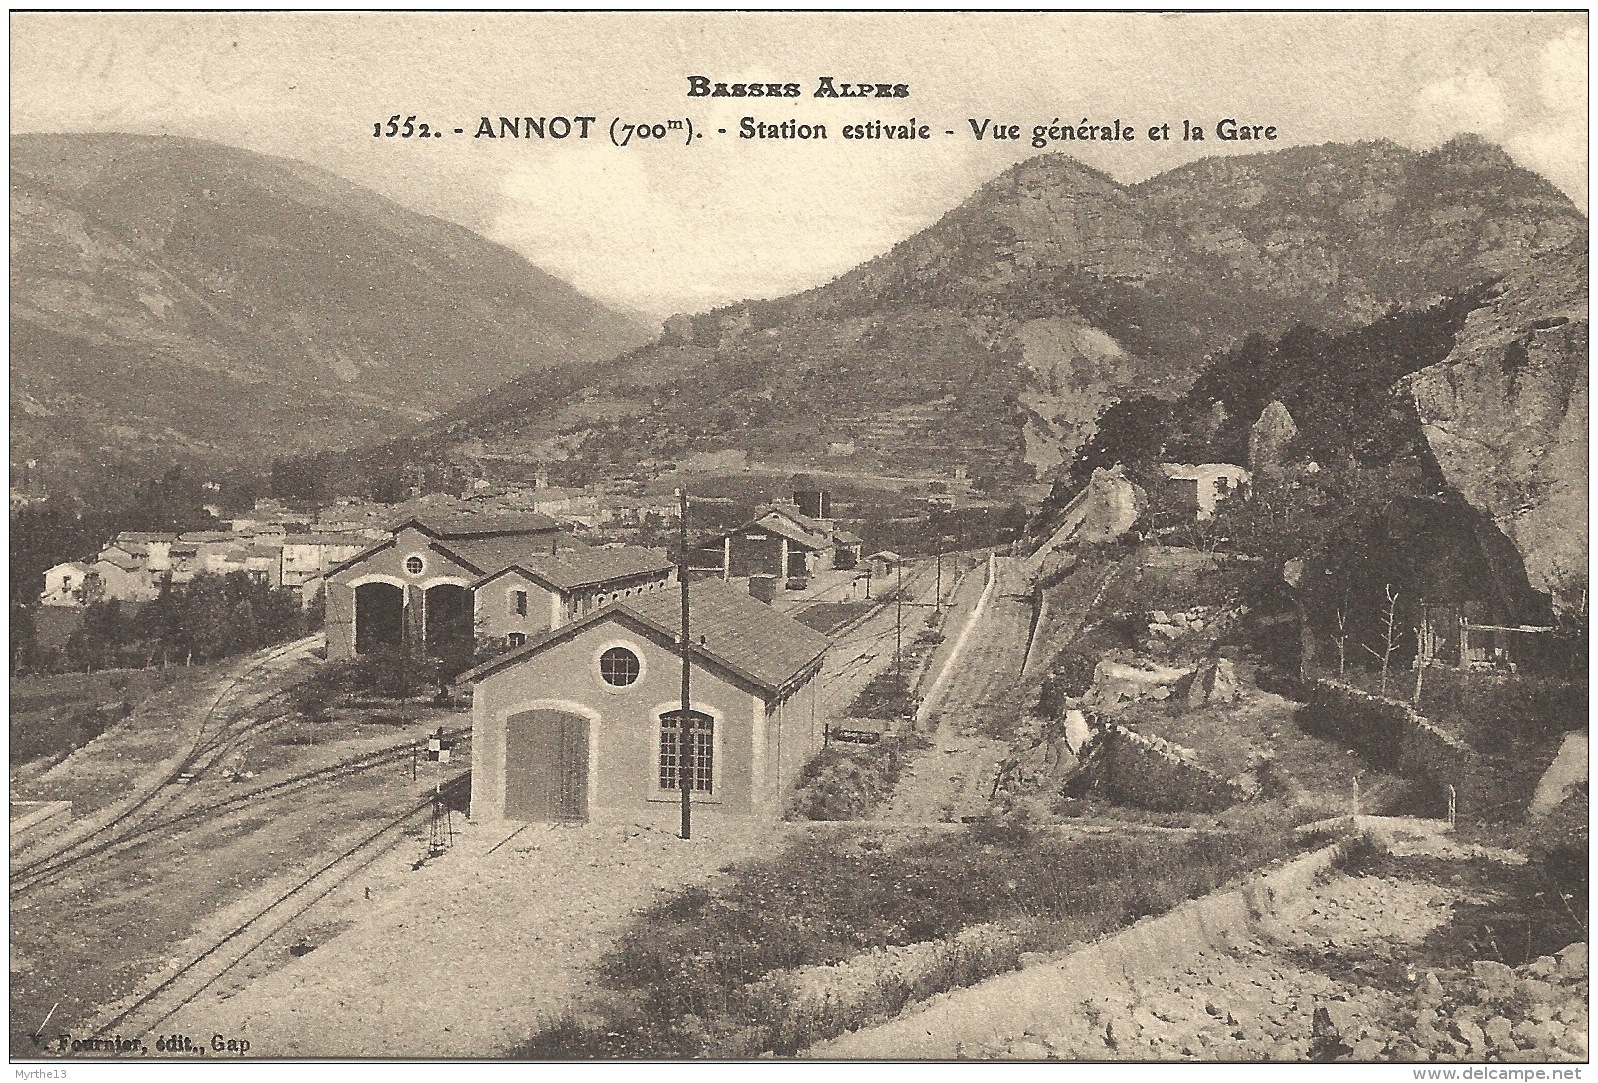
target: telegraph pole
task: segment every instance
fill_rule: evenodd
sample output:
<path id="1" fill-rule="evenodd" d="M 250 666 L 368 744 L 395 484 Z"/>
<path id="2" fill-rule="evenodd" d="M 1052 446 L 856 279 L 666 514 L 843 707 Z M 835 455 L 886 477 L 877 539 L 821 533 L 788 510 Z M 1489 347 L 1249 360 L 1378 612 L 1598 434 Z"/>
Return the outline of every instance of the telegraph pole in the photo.
<path id="1" fill-rule="evenodd" d="M 898 696 L 902 716 L 907 696 L 903 678 L 902 657 L 903 559 L 902 554 L 896 564 L 897 578 L 895 622 L 895 672 Z"/>
<path id="2" fill-rule="evenodd" d="M 680 613 L 681 699 L 679 720 L 677 776 L 681 805 L 681 839 L 691 839 L 692 735 L 690 707 L 690 620 L 688 566 L 688 497 L 685 488 L 678 488 L 677 493 L 679 504 L 679 551 L 678 568 L 680 591 Z"/>

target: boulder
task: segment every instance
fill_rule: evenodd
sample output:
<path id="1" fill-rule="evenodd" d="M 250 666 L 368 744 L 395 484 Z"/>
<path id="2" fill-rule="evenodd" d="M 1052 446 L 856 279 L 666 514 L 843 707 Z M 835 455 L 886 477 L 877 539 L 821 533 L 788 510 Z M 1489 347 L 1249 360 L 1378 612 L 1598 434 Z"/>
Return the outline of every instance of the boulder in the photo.
<path id="1" fill-rule="evenodd" d="M 1587 977 L 1587 945 L 1582 942 L 1572 944 L 1556 953 L 1560 977 L 1565 980 L 1573 980 Z"/>
<path id="2" fill-rule="evenodd" d="M 1092 732 L 1088 725 L 1084 712 L 1078 709 L 1068 709 L 1063 720 L 1063 737 L 1066 749 L 1073 755 L 1079 754 L 1092 738 Z"/>
<path id="3" fill-rule="evenodd" d="M 1280 481 L 1293 458 L 1299 438 L 1299 428 L 1285 405 L 1280 400 L 1273 400 L 1265 408 L 1250 430 L 1248 456 L 1250 473 L 1270 481 Z"/>
<path id="4" fill-rule="evenodd" d="M 1235 668 L 1229 659 L 1221 658 L 1205 664 L 1197 671 L 1187 693 L 1187 705 L 1189 709 L 1197 709 L 1208 704 L 1233 702 L 1239 697 L 1239 690 Z"/>

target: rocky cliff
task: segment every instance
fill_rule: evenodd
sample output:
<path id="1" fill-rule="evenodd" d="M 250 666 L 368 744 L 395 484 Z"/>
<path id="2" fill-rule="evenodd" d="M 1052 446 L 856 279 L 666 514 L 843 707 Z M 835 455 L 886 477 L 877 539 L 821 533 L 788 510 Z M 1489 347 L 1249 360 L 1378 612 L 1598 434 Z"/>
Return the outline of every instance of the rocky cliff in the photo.
<path id="1" fill-rule="evenodd" d="M 739 446 L 762 458 L 824 457 L 828 445 L 849 446 L 852 468 L 940 473 L 959 463 L 1003 479 L 1030 480 L 1067 466 L 1107 404 L 1133 393 L 1176 397 L 1191 385 L 1207 358 L 1256 334 L 1278 336 L 1297 322 L 1336 332 L 1362 326 L 1394 307 L 1420 307 L 1503 276 L 1585 237 L 1586 219 L 1556 188 L 1483 141 L 1464 136 L 1428 153 L 1385 142 L 1307 147 L 1201 161 L 1128 186 L 1063 155 L 1042 155 L 1009 168 L 934 225 L 824 286 L 790 296 L 673 318 L 662 339 L 619 360 L 603 378 L 577 390 L 526 380 L 455 410 L 432 431 L 446 445 L 472 433 L 496 447 L 571 448 L 585 459 L 622 464 Z"/>
<path id="2" fill-rule="evenodd" d="M 1491 300 L 1468 317 L 1452 352 L 1442 361 L 1408 377 L 1404 385 L 1415 401 L 1427 440 L 1448 482 L 1473 505 L 1487 513 L 1521 553 L 1530 583 L 1544 592 L 1585 583 L 1587 555 L 1588 345 L 1587 259 L 1583 248 L 1574 247 L 1539 257 L 1504 277 Z"/>

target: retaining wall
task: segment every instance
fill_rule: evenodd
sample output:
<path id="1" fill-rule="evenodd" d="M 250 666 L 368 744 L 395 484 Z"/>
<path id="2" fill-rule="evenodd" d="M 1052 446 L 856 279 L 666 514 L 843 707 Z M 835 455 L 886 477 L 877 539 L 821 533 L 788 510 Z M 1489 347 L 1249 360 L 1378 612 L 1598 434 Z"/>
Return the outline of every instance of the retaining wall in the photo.
<path id="1" fill-rule="evenodd" d="M 926 1006 L 882 1025 L 847 1034 L 804 1051 L 806 1057 L 842 1060 L 946 1060 L 956 1058 L 964 1047 L 996 1041 L 1023 1028 L 1047 1034 L 1081 1011 L 1081 1003 L 1108 988 L 1127 983 L 1131 974 L 1155 971 L 1204 951 L 1223 948 L 1251 937 L 1263 917 L 1275 913 L 1280 901 L 1306 889 L 1343 854 L 1343 842 L 1307 854 L 1231 889 L 1186 902 L 1164 915 L 1148 918 L 1059 960 L 1013 972 L 931 1000 Z"/>
<path id="2" fill-rule="evenodd" d="M 1446 810 L 1448 785 L 1455 787 L 1457 816 L 1475 819 L 1502 806 L 1505 796 L 1481 756 L 1465 742 L 1436 727 L 1407 704 L 1371 694 L 1334 680 L 1318 679 L 1311 683 L 1309 700 L 1295 718 L 1304 732 L 1337 740 L 1359 751 L 1373 766 L 1422 784 L 1428 814 L 1441 814 Z"/>
<path id="3" fill-rule="evenodd" d="M 1112 724 L 1104 728 L 1095 739 L 1096 746 L 1082 780 L 1093 789 L 1115 803 L 1158 812 L 1218 812 L 1239 803 L 1251 796 L 1242 787 L 1197 764 L 1186 761 L 1164 742 Z"/>

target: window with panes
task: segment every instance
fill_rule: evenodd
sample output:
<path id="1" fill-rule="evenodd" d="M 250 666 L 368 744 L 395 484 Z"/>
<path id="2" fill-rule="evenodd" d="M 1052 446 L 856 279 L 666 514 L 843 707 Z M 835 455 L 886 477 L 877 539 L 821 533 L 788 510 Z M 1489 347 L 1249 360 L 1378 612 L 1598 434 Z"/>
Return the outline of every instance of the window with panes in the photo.
<path id="1" fill-rule="evenodd" d="M 713 718 L 700 712 L 688 712 L 689 727 L 688 758 L 688 770 L 692 791 L 711 793 L 713 788 L 714 762 L 714 745 Z M 683 729 L 683 711 L 672 711 L 660 717 L 659 785 L 662 790 L 677 790 L 682 769 Z"/>

